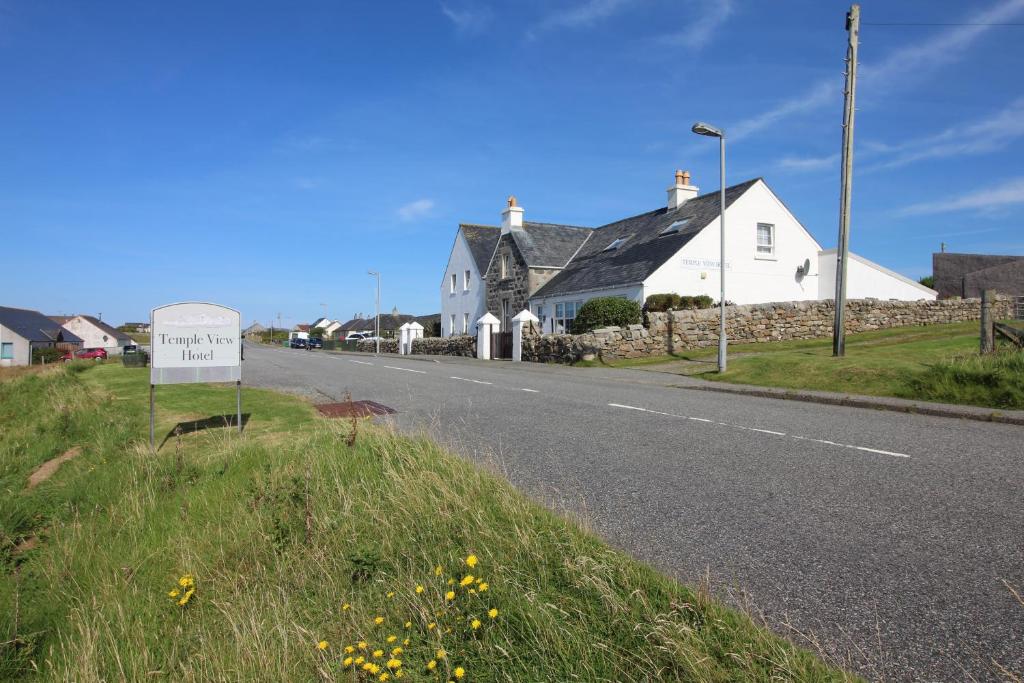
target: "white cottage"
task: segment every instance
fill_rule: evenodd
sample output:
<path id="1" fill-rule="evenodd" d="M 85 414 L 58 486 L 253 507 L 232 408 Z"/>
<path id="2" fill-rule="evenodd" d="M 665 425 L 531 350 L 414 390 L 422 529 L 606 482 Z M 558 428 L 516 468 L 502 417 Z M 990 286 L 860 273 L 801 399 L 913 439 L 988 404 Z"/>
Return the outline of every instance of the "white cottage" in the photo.
<path id="1" fill-rule="evenodd" d="M 85 315 L 77 315 L 75 316 L 52 316 L 52 319 L 81 339 L 83 343 L 83 348 L 101 348 L 107 351 L 108 355 L 121 355 L 125 346 L 135 344 L 131 337 L 93 316 Z"/>
<path id="2" fill-rule="evenodd" d="M 467 224 L 460 224 L 441 285 L 441 335 L 476 334 L 476 322 L 486 311 L 486 295 L 485 276 L 489 262 L 502 232 L 498 227 Z"/>

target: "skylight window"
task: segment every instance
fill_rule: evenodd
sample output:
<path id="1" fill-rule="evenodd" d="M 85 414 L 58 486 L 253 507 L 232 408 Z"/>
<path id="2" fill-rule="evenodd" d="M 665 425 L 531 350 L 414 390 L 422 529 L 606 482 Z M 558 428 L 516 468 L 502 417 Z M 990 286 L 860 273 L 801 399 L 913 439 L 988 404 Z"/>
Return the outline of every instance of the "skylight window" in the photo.
<path id="1" fill-rule="evenodd" d="M 626 237 L 618 238 L 612 241 L 603 251 L 612 251 L 617 249 L 624 243 L 629 239 L 629 236 Z"/>
<path id="2" fill-rule="evenodd" d="M 669 226 L 660 232 L 658 236 L 664 236 L 677 233 L 689 223 L 691 219 L 685 218 L 674 222 Z"/>

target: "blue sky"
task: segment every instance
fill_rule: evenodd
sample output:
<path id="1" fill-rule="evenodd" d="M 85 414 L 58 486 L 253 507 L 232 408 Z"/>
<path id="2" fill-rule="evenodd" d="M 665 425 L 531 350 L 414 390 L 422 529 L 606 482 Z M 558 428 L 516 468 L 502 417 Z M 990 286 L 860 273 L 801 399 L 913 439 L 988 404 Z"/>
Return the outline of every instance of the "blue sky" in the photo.
<path id="1" fill-rule="evenodd" d="M 308 322 L 322 313 L 341 319 L 373 309 L 372 268 L 383 272 L 382 307 L 420 314 L 439 311 L 439 285 L 458 222 L 498 223 L 505 196 L 516 194 L 528 219 L 596 226 L 661 206 L 676 167 L 689 169 L 703 192 L 718 187 L 717 145 L 688 131 L 698 118 L 724 127 L 729 135 L 729 183 L 762 175 L 825 248 L 836 245 L 846 2 L 584 0 L 331 2 L 185 1 L 166 3 L 0 0 L 0 303 L 58 313 L 101 313 L 108 322 L 147 319 L 150 307 L 178 300 L 209 300 L 240 308 L 244 320 Z M 851 249 L 913 278 L 930 273 L 931 253 L 945 240 L 950 251 L 1024 254 L 1024 168 L 1024 0 L 864 2 Z"/>

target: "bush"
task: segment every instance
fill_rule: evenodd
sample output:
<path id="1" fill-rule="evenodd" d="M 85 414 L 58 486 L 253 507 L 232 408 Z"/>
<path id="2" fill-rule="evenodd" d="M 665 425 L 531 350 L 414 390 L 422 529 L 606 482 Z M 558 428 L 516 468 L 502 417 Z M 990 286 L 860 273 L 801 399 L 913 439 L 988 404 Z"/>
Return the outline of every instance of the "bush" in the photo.
<path id="1" fill-rule="evenodd" d="M 674 293 L 665 293 L 663 294 L 654 294 L 647 297 L 644 308 L 644 312 L 664 312 L 670 310 L 708 309 L 714 305 L 713 299 L 706 295 L 691 296 L 687 295 L 681 296 Z"/>
<path id="2" fill-rule="evenodd" d="M 52 347 L 48 347 L 44 348 L 34 348 L 32 351 L 32 364 L 52 363 L 59 362 L 60 359 L 64 352 L 60 349 Z"/>
<path id="3" fill-rule="evenodd" d="M 624 327 L 633 324 L 640 324 L 642 313 L 639 304 L 633 301 L 619 297 L 599 297 L 587 301 L 578 311 L 571 330 L 575 334 L 582 334 L 601 327 L 614 326 Z"/>

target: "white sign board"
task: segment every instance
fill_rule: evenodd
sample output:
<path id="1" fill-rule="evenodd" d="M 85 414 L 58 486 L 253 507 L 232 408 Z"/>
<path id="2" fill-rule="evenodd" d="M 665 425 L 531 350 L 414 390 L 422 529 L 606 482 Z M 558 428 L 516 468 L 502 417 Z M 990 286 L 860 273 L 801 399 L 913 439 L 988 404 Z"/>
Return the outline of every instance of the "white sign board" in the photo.
<path id="1" fill-rule="evenodd" d="M 241 314 L 234 309 L 210 303 L 187 302 L 156 307 L 151 314 L 151 384 L 166 384 L 200 382 L 236 382 L 241 380 Z"/>

